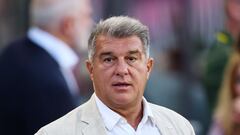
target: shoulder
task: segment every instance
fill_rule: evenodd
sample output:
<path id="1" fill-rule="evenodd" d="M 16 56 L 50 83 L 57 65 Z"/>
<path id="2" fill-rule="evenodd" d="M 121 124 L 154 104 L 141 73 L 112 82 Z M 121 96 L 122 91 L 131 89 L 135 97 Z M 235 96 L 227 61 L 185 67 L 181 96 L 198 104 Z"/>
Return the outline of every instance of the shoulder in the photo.
<path id="1" fill-rule="evenodd" d="M 0 79 L 2 79 L 1 82 L 3 81 L 6 82 L 5 78 L 12 79 L 16 78 L 16 76 L 20 74 L 22 70 L 21 70 L 25 65 L 22 63 L 26 60 L 24 57 L 25 53 L 26 53 L 24 48 L 24 44 L 28 42 L 28 38 L 25 37 L 14 41 L 7 45 L 3 49 L 0 53 L 0 74 L 1 78 Z M 13 78 L 12 76 L 14 75 L 15 77 Z"/>
<path id="2" fill-rule="evenodd" d="M 165 107 L 151 103 L 149 103 L 149 104 L 152 109 L 154 113 L 160 114 L 164 114 L 168 116 L 168 115 L 172 115 L 178 117 L 183 117 L 181 115 L 174 111 Z"/>
<path id="3" fill-rule="evenodd" d="M 81 114 L 84 107 L 84 105 L 81 105 L 62 117 L 56 120 L 51 123 L 48 124 L 40 129 L 39 130 L 35 135 L 61 135 L 72 134 L 76 134 L 77 130 L 76 129 L 82 128 L 87 124 L 83 122 L 79 119 L 79 118 Z"/>
<path id="4" fill-rule="evenodd" d="M 174 129 L 176 133 L 185 133 L 187 135 L 194 135 L 194 131 L 192 126 L 188 120 L 176 112 L 165 107 L 157 105 L 150 103 L 149 104 L 152 109 L 154 116 L 159 124 L 161 125 L 165 124 L 164 125 Z"/>
<path id="5" fill-rule="evenodd" d="M 170 120 L 176 120 L 176 119 L 184 122 L 187 121 L 185 118 L 176 112 L 165 107 L 150 103 L 149 102 L 151 109 L 152 107 L 152 110 L 156 117 L 163 117 L 163 115 L 165 119 L 166 118 Z"/>
<path id="6" fill-rule="evenodd" d="M 14 53 L 15 54 L 19 51 L 23 49 L 27 44 L 33 44 L 29 38 L 27 37 L 24 37 L 17 39 L 11 42 L 7 45 L 5 46 L 7 47 L 3 48 L 3 50 L 2 54 L 10 53 Z"/>
<path id="7" fill-rule="evenodd" d="M 30 58 L 25 56 L 28 55 L 28 52 L 31 52 L 30 49 L 31 46 L 35 46 L 32 44 L 34 44 L 28 37 L 24 37 L 22 38 L 21 38 L 11 42 L 4 48 L 3 49 L 0 55 L 0 63 L 17 63 L 15 62 L 19 61 L 23 62 L 27 59 L 25 58 Z M 20 62 L 18 62 L 19 65 Z"/>
<path id="8" fill-rule="evenodd" d="M 215 36 L 216 39 L 214 39 L 218 42 L 217 43 L 228 46 L 232 46 L 232 45 L 234 41 L 233 37 L 232 36 L 229 32 L 225 31 L 220 31 L 216 33 Z"/>
<path id="9" fill-rule="evenodd" d="M 47 68 L 49 70 L 50 67 L 53 67 L 54 69 L 58 68 L 58 64 L 57 63 L 45 50 L 40 47 L 29 38 L 26 36 L 21 38 L 20 38 L 10 43 L 4 48 L 0 54 L 0 65 L 4 65 L 6 68 L 4 69 L 12 68 L 21 70 L 21 72 L 23 72 L 22 70 L 29 72 L 29 69 L 39 69 L 39 70 L 43 69 L 46 71 L 43 67 Z"/>
<path id="10" fill-rule="evenodd" d="M 234 43 L 234 40 L 230 33 L 226 31 L 219 31 L 217 32 L 216 32 L 214 36 L 216 38 L 213 41 L 213 42 L 210 47 L 210 51 L 211 53 L 216 52 L 224 53 L 225 51 L 225 53 L 229 52 L 232 48 Z"/>
<path id="11" fill-rule="evenodd" d="M 46 125 L 40 129 L 39 130 L 35 135 L 62 135 L 71 134 L 75 134 L 75 130 L 77 125 L 82 124 L 80 123 L 82 122 L 78 123 L 78 116 L 81 110 L 81 106 L 77 108 L 76 108 L 67 114 L 60 118 Z"/>
<path id="12" fill-rule="evenodd" d="M 211 57 L 214 57 L 215 55 L 219 56 L 220 53 L 220 56 L 225 55 L 226 55 L 231 52 L 233 47 L 234 41 L 233 36 L 232 38 L 231 34 L 226 31 L 220 31 L 215 33 L 215 38 L 213 42 L 210 47 L 209 52 Z"/>

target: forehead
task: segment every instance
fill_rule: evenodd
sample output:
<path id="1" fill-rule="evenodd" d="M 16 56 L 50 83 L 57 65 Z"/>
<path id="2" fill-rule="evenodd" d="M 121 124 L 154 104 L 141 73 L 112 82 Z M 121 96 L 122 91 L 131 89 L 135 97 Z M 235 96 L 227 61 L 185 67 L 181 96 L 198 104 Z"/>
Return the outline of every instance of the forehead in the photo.
<path id="1" fill-rule="evenodd" d="M 97 37 L 96 42 L 96 54 L 99 53 L 104 52 L 121 53 L 126 53 L 130 51 L 136 51 L 143 52 L 143 45 L 139 37 L 135 36 L 126 37 L 122 38 L 110 37 L 112 36 L 109 36 L 101 35 Z"/>

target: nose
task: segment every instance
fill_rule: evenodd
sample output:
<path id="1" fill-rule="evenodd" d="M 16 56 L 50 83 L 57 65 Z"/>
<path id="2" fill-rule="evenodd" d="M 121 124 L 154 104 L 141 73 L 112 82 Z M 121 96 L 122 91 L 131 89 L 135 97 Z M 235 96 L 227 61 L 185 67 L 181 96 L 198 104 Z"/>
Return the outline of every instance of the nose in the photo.
<path id="1" fill-rule="evenodd" d="M 125 60 L 118 60 L 118 64 L 117 62 L 115 70 L 115 75 L 122 77 L 123 77 L 129 74 L 129 70 L 128 67 L 129 69 L 128 65 L 129 66 Z"/>

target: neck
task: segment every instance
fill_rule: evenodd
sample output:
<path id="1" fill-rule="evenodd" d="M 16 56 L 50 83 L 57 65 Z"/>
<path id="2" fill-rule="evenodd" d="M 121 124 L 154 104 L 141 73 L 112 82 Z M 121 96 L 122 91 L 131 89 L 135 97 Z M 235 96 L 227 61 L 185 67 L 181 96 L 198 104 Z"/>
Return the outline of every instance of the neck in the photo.
<path id="1" fill-rule="evenodd" d="M 54 27 L 55 28 L 45 27 L 38 27 L 40 28 L 54 36 L 59 39 L 66 43 L 70 48 L 73 48 L 71 41 L 70 42 L 69 37 L 68 39 L 66 35 L 65 37 L 64 33 L 63 35 L 61 31 L 58 30 L 60 29 L 58 29 Z"/>
<path id="2" fill-rule="evenodd" d="M 119 109 L 113 110 L 125 118 L 130 125 L 136 130 L 143 116 L 143 104 L 141 101 L 140 103 L 133 107 L 131 107 L 128 109 Z"/>

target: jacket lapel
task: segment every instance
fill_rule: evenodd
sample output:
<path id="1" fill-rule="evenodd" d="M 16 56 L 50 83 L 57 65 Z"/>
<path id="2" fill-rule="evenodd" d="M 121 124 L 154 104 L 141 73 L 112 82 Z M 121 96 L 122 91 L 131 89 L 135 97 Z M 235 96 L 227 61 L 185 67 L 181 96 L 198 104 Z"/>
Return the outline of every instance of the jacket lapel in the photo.
<path id="1" fill-rule="evenodd" d="M 156 121 L 156 124 L 161 133 L 161 135 L 171 135 L 175 134 L 174 129 L 170 124 L 169 126 L 169 123 L 164 122 L 164 121 L 157 117 L 155 117 Z"/>
<path id="2" fill-rule="evenodd" d="M 94 99 L 95 94 L 93 94 L 90 100 L 85 104 L 81 110 L 82 110 L 79 115 L 81 121 L 87 124 L 86 125 L 83 130 L 81 130 L 83 135 L 106 135 L 106 130 L 102 119 L 99 111 L 96 105 L 95 98 Z"/>
<path id="3" fill-rule="evenodd" d="M 155 110 L 156 108 L 153 106 L 151 106 L 151 108 L 153 112 L 154 122 L 158 128 L 161 134 L 162 135 L 172 135 L 176 134 L 174 128 L 163 115 L 163 114 L 160 113 L 158 107 L 157 110 Z"/>

